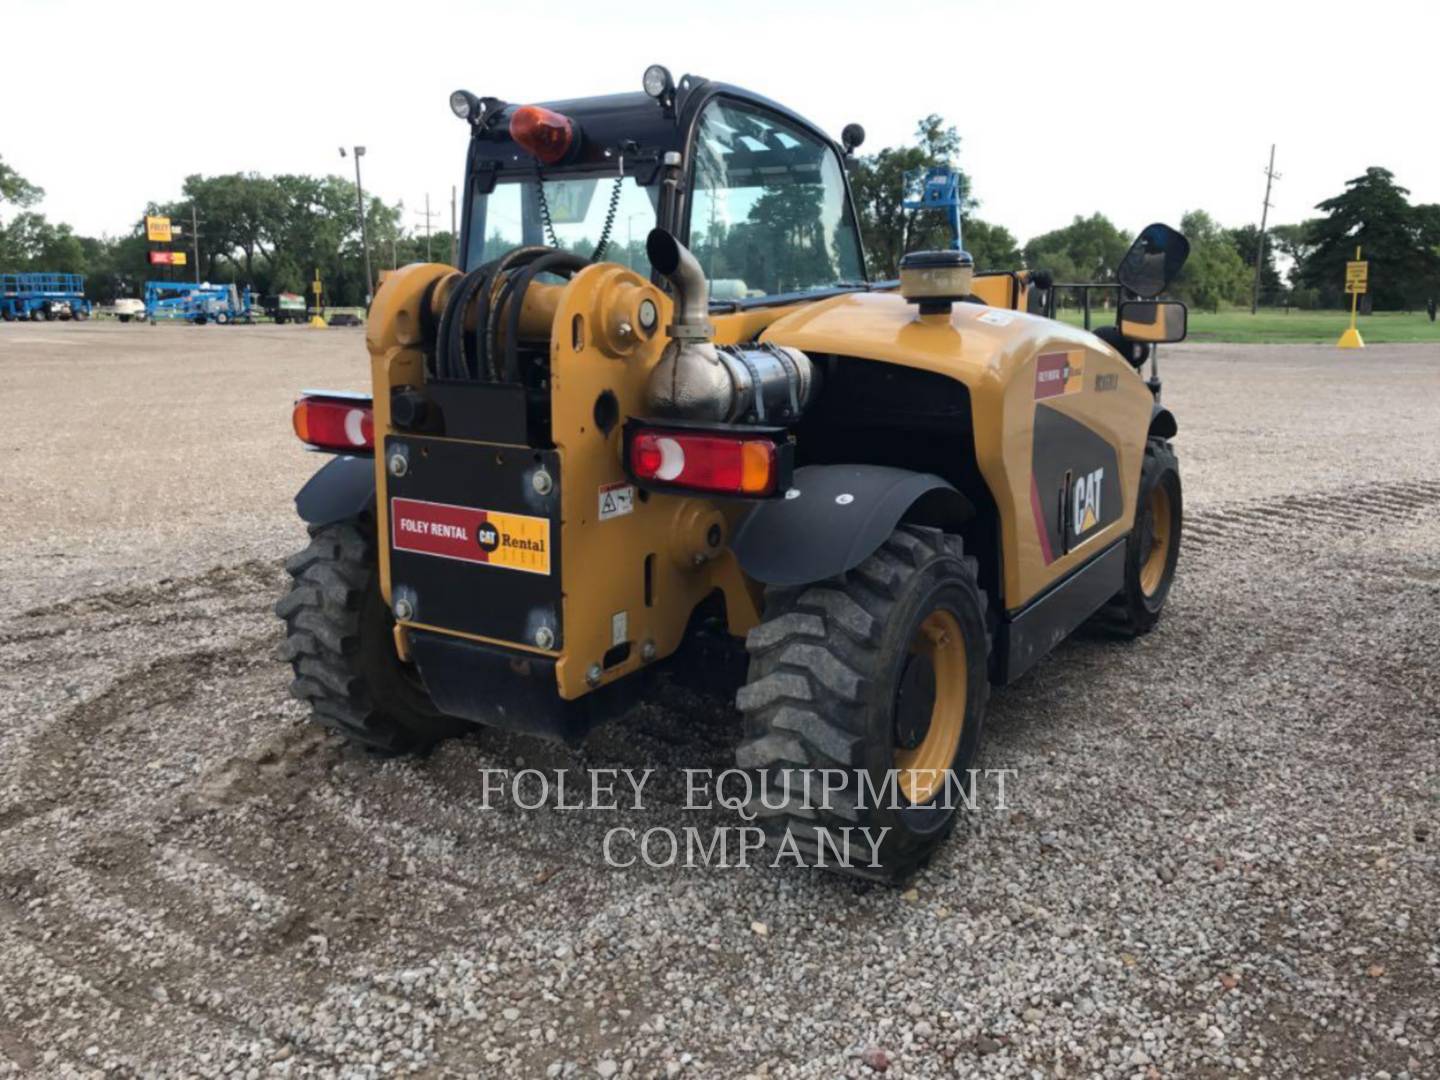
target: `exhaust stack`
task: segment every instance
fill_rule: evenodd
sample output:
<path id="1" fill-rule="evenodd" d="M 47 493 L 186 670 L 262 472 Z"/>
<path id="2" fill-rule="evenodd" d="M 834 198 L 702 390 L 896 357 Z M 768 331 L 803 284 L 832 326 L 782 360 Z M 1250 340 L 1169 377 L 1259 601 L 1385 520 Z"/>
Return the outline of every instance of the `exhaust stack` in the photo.
<path id="1" fill-rule="evenodd" d="M 647 237 L 647 254 L 653 267 L 670 281 L 675 295 L 675 320 L 666 330 L 670 340 L 651 375 L 647 389 L 647 403 L 654 416 L 707 422 L 776 424 L 797 421 L 815 391 L 816 375 L 809 358 L 798 349 L 770 344 L 717 347 L 712 341 L 714 329 L 709 319 L 709 287 L 697 258 L 668 231 L 656 228 Z"/>

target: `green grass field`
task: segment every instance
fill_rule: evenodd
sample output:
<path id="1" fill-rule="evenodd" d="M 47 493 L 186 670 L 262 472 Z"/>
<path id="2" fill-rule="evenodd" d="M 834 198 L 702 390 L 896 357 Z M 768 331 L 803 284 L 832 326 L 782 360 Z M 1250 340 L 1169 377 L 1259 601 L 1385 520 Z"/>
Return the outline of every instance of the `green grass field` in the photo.
<path id="1" fill-rule="evenodd" d="M 1311 343 L 1334 344 L 1349 322 L 1349 312 L 1264 309 L 1252 316 L 1247 309 L 1223 309 L 1217 313 L 1191 310 L 1189 315 L 1189 342 L 1271 343 Z M 1358 329 L 1366 343 L 1440 342 L 1440 322 L 1431 323 L 1422 310 L 1414 313 L 1383 312 L 1358 317 Z M 1113 312 L 1098 309 L 1092 310 L 1092 327 L 1113 323 Z M 1078 309 L 1059 312 L 1058 318 L 1075 325 L 1083 325 L 1083 314 Z"/>

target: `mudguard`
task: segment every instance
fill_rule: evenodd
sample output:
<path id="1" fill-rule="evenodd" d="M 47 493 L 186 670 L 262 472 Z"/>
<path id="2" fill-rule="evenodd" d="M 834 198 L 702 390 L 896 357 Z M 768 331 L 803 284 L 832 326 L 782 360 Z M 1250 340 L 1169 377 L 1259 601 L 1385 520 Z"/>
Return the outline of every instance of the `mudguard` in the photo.
<path id="1" fill-rule="evenodd" d="M 856 567 L 880 546 L 902 520 L 952 530 L 974 514 L 972 505 L 958 490 L 938 476 L 889 467 L 862 465 L 813 465 L 796 470 L 791 488 L 784 498 L 760 503 L 738 524 L 731 545 L 746 576 L 766 584 L 783 586 L 804 584 L 835 576 Z"/>
<path id="2" fill-rule="evenodd" d="M 358 516 L 373 508 L 375 500 L 375 463 L 373 458 L 342 455 L 334 458 L 313 475 L 294 497 L 298 514 L 309 525 L 319 526 Z"/>
<path id="3" fill-rule="evenodd" d="M 1158 403 L 1152 407 L 1152 414 L 1148 432 L 1149 437 L 1156 437 L 1167 439 L 1174 437 L 1178 430 L 1178 424 L 1172 412 Z"/>

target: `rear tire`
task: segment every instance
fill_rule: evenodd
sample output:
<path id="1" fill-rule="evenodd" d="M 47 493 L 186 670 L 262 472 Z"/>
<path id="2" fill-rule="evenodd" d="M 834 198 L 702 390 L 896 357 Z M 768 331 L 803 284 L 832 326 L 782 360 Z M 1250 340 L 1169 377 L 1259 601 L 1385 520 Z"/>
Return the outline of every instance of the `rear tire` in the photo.
<path id="1" fill-rule="evenodd" d="M 1175 575 L 1179 555 L 1183 517 L 1183 502 L 1178 460 L 1168 441 L 1152 437 L 1146 447 L 1137 500 L 1136 516 L 1127 551 L 1124 589 L 1111 601 L 1110 610 L 1133 636 L 1149 633 L 1159 620 Z"/>
<path id="2" fill-rule="evenodd" d="M 414 668 L 402 662 L 396 652 L 393 635 L 394 619 L 380 592 L 374 520 L 350 519 L 311 529 L 311 543 L 285 563 L 294 585 L 274 609 L 287 625 L 282 653 L 294 670 L 291 694 L 310 704 L 314 721 L 370 748 L 387 753 L 420 751 L 472 729 L 470 724 L 436 711 Z"/>
<path id="3" fill-rule="evenodd" d="M 946 769 L 964 791 L 979 744 L 989 692 L 986 598 L 977 581 L 977 560 L 964 555 L 961 539 L 933 530 L 901 525 L 877 552 L 843 576 L 800 588 L 769 590 L 764 621 L 747 636 L 751 670 L 736 702 L 745 716 L 745 737 L 737 751 L 737 763 L 766 782 L 770 808 L 757 799 L 751 805 L 772 846 L 791 845 L 815 866 L 823 835 L 839 840 L 842 830 L 865 828 L 880 847 L 872 866 L 869 847 L 856 831 L 849 864 L 833 867 L 855 875 L 890 881 L 902 880 L 924 862 L 955 825 L 957 788 L 945 789 Z M 827 789 L 820 769 L 845 782 L 844 790 Z"/>

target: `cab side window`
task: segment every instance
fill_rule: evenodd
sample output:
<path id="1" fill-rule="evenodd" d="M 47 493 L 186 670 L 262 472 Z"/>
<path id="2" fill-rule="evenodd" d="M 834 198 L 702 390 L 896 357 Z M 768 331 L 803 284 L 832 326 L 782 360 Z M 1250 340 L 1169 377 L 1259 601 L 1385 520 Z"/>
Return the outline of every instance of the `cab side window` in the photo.
<path id="1" fill-rule="evenodd" d="M 713 300 L 735 300 L 824 289 L 863 281 L 858 235 L 846 195 L 841 165 L 831 147 L 806 130 L 756 108 L 719 98 L 707 106 L 697 127 L 690 208 L 690 246 L 709 278 Z"/>

